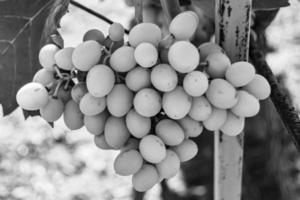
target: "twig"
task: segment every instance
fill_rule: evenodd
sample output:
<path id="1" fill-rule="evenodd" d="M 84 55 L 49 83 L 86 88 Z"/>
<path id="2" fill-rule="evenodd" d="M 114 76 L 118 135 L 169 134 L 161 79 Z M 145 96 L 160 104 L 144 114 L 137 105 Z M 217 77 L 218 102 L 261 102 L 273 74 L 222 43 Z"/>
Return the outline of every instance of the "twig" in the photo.
<path id="1" fill-rule="evenodd" d="M 142 23 L 143 21 L 143 3 L 142 1 L 144 0 L 134 0 L 135 14 L 135 18 L 136 24 Z"/>
<path id="2" fill-rule="evenodd" d="M 178 0 L 160 0 L 163 11 L 166 16 L 168 24 L 169 24 L 174 17 L 181 12 L 180 5 Z"/>
<path id="3" fill-rule="evenodd" d="M 73 0 L 71 0 L 70 3 L 75 6 L 87 12 L 88 13 L 101 19 L 109 24 L 115 23 L 113 21 L 99 13 L 89 8 L 88 8 L 85 6 Z M 129 32 L 129 30 L 125 29 L 125 33 L 128 34 Z"/>
<path id="4" fill-rule="evenodd" d="M 266 61 L 263 53 L 260 49 L 259 45 L 255 42 L 251 42 L 250 51 L 250 56 L 255 67 L 258 73 L 265 77 L 268 81 L 271 87 L 271 93 L 270 97 L 282 121 L 291 137 L 297 148 L 300 153 L 300 119 L 298 114 L 288 97 L 285 93 L 283 89 L 280 87 L 276 78 Z"/>

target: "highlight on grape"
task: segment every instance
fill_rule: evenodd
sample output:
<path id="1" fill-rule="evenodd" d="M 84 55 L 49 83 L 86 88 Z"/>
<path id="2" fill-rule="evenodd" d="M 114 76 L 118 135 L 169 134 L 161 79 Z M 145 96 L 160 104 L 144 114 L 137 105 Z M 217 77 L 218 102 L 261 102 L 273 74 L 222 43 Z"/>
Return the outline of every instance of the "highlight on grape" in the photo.
<path id="1" fill-rule="evenodd" d="M 271 91 L 269 83 L 263 76 L 256 74 L 254 66 L 250 63 L 244 61 L 232 63 L 222 48 L 213 42 L 202 43 L 198 48 L 191 41 L 198 27 L 199 19 L 196 13 L 189 11 L 178 14 L 171 22 L 169 28 L 169 34 L 163 37 L 161 29 L 157 25 L 150 23 L 140 23 L 132 28 L 128 37 L 128 42 L 124 40 L 124 27 L 118 23 L 114 23 L 110 26 L 107 37 L 99 30 L 93 29 L 86 32 L 81 43 L 76 47 L 70 47 L 60 48 L 53 44 L 48 44 L 41 48 L 39 55 L 39 60 L 42 67 L 33 77 L 33 81 L 20 88 L 16 96 L 17 101 L 20 107 L 30 111 L 39 110 L 41 117 L 48 122 L 54 122 L 63 116 L 65 124 L 71 131 L 85 127 L 94 137 L 95 146 L 104 150 L 121 150 L 114 163 L 114 169 L 116 173 L 122 176 L 132 175 L 132 184 L 136 191 L 146 191 L 164 179 L 168 179 L 176 175 L 180 169 L 180 163 L 188 161 L 197 155 L 198 147 L 192 139 L 199 136 L 204 128 L 210 131 L 220 131 L 229 136 L 235 136 L 241 133 L 245 125 L 245 119 L 256 115 L 260 108 L 259 100 L 267 99 Z"/>

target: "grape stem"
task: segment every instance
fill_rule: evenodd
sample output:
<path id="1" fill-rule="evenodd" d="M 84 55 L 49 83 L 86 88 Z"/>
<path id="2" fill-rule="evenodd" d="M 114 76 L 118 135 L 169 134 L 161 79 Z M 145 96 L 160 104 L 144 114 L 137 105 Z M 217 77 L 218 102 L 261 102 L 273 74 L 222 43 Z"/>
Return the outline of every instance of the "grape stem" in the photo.
<path id="1" fill-rule="evenodd" d="M 265 59 L 264 53 L 263 53 L 259 44 L 255 41 L 251 41 L 250 50 L 250 55 L 252 62 L 256 68 L 257 72 L 263 76 L 267 79 L 271 87 L 271 93 L 270 97 L 282 121 L 298 150 L 300 153 L 300 119 L 298 114 L 288 96 L 284 90 L 279 84 L 276 78 Z"/>
<path id="2" fill-rule="evenodd" d="M 63 82 L 63 80 L 59 80 L 55 88 L 54 92 L 52 96 L 53 98 L 57 98 L 58 94 L 58 92 Z"/>

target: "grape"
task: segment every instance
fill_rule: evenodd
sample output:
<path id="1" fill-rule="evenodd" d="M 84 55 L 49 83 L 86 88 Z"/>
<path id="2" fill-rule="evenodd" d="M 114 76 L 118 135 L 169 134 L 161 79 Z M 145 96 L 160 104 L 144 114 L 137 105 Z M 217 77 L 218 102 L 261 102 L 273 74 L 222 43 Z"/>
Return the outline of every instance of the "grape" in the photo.
<path id="1" fill-rule="evenodd" d="M 199 71 L 194 71 L 192 72 L 191 72 L 186 75 L 185 76 L 183 82 L 183 87 L 187 94 L 188 94 L 194 97 L 198 97 L 203 95 L 206 91 L 208 88 L 208 80 L 207 76 L 203 73 Z"/>
<path id="2" fill-rule="evenodd" d="M 133 7 L 134 5 L 134 0 L 125 0 L 125 4 L 129 7 Z"/>
<path id="3" fill-rule="evenodd" d="M 179 145 L 184 139 L 184 134 L 183 130 L 179 124 L 172 120 L 168 119 L 163 119 L 156 125 L 155 130 L 156 135 L 160 137 L 165 144 L 171 146 Z"/>
<path id="4" fill-rule="evenodd" d="M 94 96 L 97 97 L 103 97 L 109 93 L 112 89 L 115 83 L 115 77 L 114 73 L 108 66 L 104 65 L 97 65 L 90 69 L 90 70 L 87 75 L 86 82 L 88 91 Z"/>
<path id="5" fill-rule="evenodd" d="M 65 87 L 60 87 L 57 94 L 57 98 L 61 99 L 65 105 L 69 100 L 71 100 L 71 92 L 69 88 L 65 89 L 63 88 Z"/>
<path id="6" fill-rule="evenodd" d="M 125 151 L 133 149 L 138 150 L 139 148 L 139 146 L 140 140 L 133 138 L 129 138 L 122 148 L 122 149 L 120 150 Z"/>
<path id="7" fill-rule="evenodd" d="M 41 117 L 45 119 L 48 122 L 53 122 L 59 119 L 63 113 L 64 111 L 64 104 L 60 99 L 49 97 L 48 103 L 47 103 L 45 107 L 41 108 L 40 111 Z"/>
<path id="8" fill-rule="evenodd" d="M 259 111 L 260 109 L 260 105 L 258 99 L 257 99 L 252 95 L 245 91 L 241 90 L 239 91 L 237 91 L 237 95 L 238 101 L 236 105 L 232 108 L 231 107 L 231 112 L 236 115 L 242 117 L 252 117 L 256 115 Z"/>
<path id="9" fill-rule="evenodd" d="M 241 61 L 239 62 L 233 63 L 227 70 L 225 76 L 228 81 L 234 86 L 237 87 L 241 87 L 246 85 L 252 81 L 255 75 L 255 69 L 253 65 L 247 62 Z"/>
<path id="10" fill-rule="evenodd" d="M 225 134 L 229 136 L 235 136 L 241 133 L 244 127 L 245 123 L 245 119 L 243 117 L 239 117 L 230 112 L 228 112 L 226 121 L 223 125 L 220 130 Z"/>
<path id="11" fill-rule="evenodd" d="M 155 65 L 158 59 L 158 52 L 156 48 L 153 44 L 144 42 L 145 43 L 140 43 L 135 49 L 134 53 L 134 57 L 136 61 L 140 66 L 145 68 L 149 68 Z"/>
<path id="12" fill-rule="evenodd" d="M 126 124 L 131 134 L 132 135 L 137 138 L 141 138 L 145 136 L 150 132 L 151 126 L 151 119 L 147 117 L 144 117 L 140 115 L 133 109 L 131 110 L 130 110 L 126 117 Z"/>
<path id="13" fill-rule="evenodd" d="M 170 65 L 166 64 L 159 64 L 152 69 L 151 74 L 151 82 L 155 88 L 163 92 L 167 92 L 171 91 L 177 86 L 178 80 L 177 74 L 176 72 Z"/>
<path id="14" fill-rule="evenodd" d="M 139 152 L 136 150 L 129 150 L 127 151 L 122 151 L 116 158 L 114 162 L 114 169 L 117 174 L 124 176 L 126 176 L 134 174 L 139 171 L 142 167 L 143 163 L 143 159 Z"/>
<path id="15" fill-rule="evenodd" d="M 203 121 L 207 119 L 208 119 L 212 112 L 212 108 L 211 105 L 207 99 L 203 96 L 199 97 L 194 97 L 192 100 L 192 105 L 189 114 L 189 116 L 193 119 L 197 121 Z"/>
<path id="16" fill-rule="evenodd" d="M 216 107 L 222 109 L 227 109 L 233 107 L 237 102 L 236 91 L 234 87 L 227 81 L 223 79 L 216 79 L 212 80 L 206 93 L 206 96 L 210 103 Z"/>
<path id="17" fill-rule="evenodd" d="M 172 150 L 176 153 L 179 158 L 181 162 L 185 162 L 189 160 L 190 160 L 197 155 L 198 149 L 197 144 L 193 141 L 189 139 L 187 139 L 182 142 L 182 143 L 177 146 L 171 148 L 171 150 Z"/>
<path id="18" fill-rule="evenodd" d="M 227 118 L 227 111 L 223 109 L 219 109 L 214 107 L 211 114 L 209 118 L 203 121 L 203 125 L 207 130 L 214 131 L 219 130 L 224 124 Z"/>
<path id="19" fill-rule="evenodd" d="M 130 134 L 126 126 L 124 118 L 119 118 L 111 116 L 107 119 L 104 130 L 105 139 L 109 146 L 113 147 L 114 148 L 119 149 L 126 143 L 130 136 Z"/>
<path id="20" fill-rule="evenodd" d="M 97 147 L 104 150 L 109 150 L 114 149 L 108 145 L 105 139 L 105 138 L 104 134 L 100 134 L 102 135 L 95 135 L 94 138 L 94 142 Z"/>
<path id="21" fill-rule="evenodd" d="M 156 25 L 152 23 L 140 23 L 132 28 L 130 31 L 128 38 L 130 45 L 134 47 L 138 46 L 139 44 L 143 42 L 147 42 L 153 44 L 154 46 L 158 46 L 158 44 L 160 41 L 162 37 L 162 34 L 160 28 Z"/>
<path id="22" fill-rule="evenodd" d="M 150 189 L 159 181 L 159 177 L 158 173 L 156 169 L 153 165 L 145 164 L 144 164 L 140 170 L 132 176 L 132 183 L 135 190 L 139 192 L 144 192 Z"/>
<path id="23" fill-rule="evenodd" d="M 128 88 L 133 91 L 136 92 L 140 90 L 150 86 L 151 85 L 150 76 L 150 71 L 147 69 L 140 67 L 136 67 L 127 73 L 125 80 L 125 82 Z"/>
<path id="24" fill-rule="evenodd" d="M 173 44 L 170 48 L 168 54 L 168 59 L 171 66 L 177 71 L 181 73 L 187 73 L 193 71 L 198 66 L 200 59 L 199 53 L 196 47 L 191 43 L 187 41 L 178 41 Z"/>
<path id="25" fill-rule="evenodd" d="M 164 111 L 170 118 L 175 119 L 181 119 L 185 117 L 189 112 L 191 108 L 192 102 L 192 98 L 186 94 L 182 87 L 180 85 L 173 90 L 164 94 L 162 100 L 162 106 Z"/>
<path id="26" fill-rule="evenodd" d="M 87 86 L 86 88 L 86 83 L 82 82 L 77 83 L 73 88 L 72 86 L 71 92 L 71 96 L 73 100 L 77 103 L 79 103 L 83 96 L 87 93 L 88 93 Z"/>
<path id="27" fill-rule="evenodd" d="M 63 115 L 64 122 L 67 127 L 71 130 L 73 130 L 80 129 L 83 125 L 83 117 L 84 117 L 79 108 L 79 106 L 75 101 L 71 100 L 65 104 L 65 107 Z"/>
<path id="28" fill-rule="evenodd" d="M 224 51 L 220 46 L 214 43 L 210 42 L 208 42 L 201 44 L 198 48 L 198 49 L 200 53 L 200 55 L 201 61 L 205 61 L 208 56 L 214 53 L 223 53 Z"/>
<path id="29" fill-rule="evenodd" d="M 72 61 L 74 66 L 79 70 L 84 71 L 88 71 L 92 67 L 98 63 L 102 55 L 101 46 L 99 43 L 93 40 L 88 40 L 78 45 L 74 50 L 72 56 Z"/>
<path id="30" fill-rule="evenodd" d="M 150 117 L 154 116 L 160 112 L 161 108 L 161 98 L 158 92 L 153 89 L 147 88 L 140 90 L 135 96 L 133 102 L 134 107 L 137 112 L 138 113 L 143 116 L 146 117 Z"/>
<path id="31" fill-rule="evenodd" d="M 91 116 L 96 115 L 102 112 L 106 107 L 106 102 L 105 97 L 99 97 L 101 98 L 95 97 L 89 93 L 86 93 L 81 99 L 79 104 L 80 110 L 84 115 Z"/>
<path id="32" fill-rule="evenodd" d="M 47 86 L 51 85 L 51 84 L 56 81 L 55 80 L 53 71 L 45 70 L 47 69 L 43 68 L 39 70 L 35 73 L 35 74 L 33 78 L 33 82 L 36 82 L 41 84 L 46 87 Z"/>
<path id="33" fill-rule="evenodd" d="M 191 117 L 187 116 L 182 119 L 178 120 L 178 122 L 184 131 L 186 138 L 191 137 L 195 137 L 199 136 L 202 132 L 203 130 L 203 126 L 197 121 L 192 119 Z"/>
<path id="34" fill-rule="evenodd" d="M 111 57 L 110 58 L 110 65 L 115 71 L 120 72 L 127 72 L 129 71 L 136 66 L 136 62 L 134 56 L 134 48 L 129 46 L 124 46 L 122 47 L 121 47 L 112 53 Z"/>
<path id="35" fill-rule="evenodd" d="M 189 10 L 187 11 L 183 11 L 187 14 L 189 14 L 193 16 L 196 21 L 197 27 L 200 21 L 198 14 L 194 11 Z"/>
<path id="36" fill-rule="evenodd" d="M 40 49 L 40 50 L 38 58 L 39 58 L 39 61 L 43 68 L 48 69 L 46 70 L 54 71 L 54 69 L 55 61 L 54 56 L 59 49 L 59 47 L 53 44 L 48 44 L 44 46 Z"/>
<path id="37" fill-rule="evenodd" d="M 165 145 L 162 140 L 158 137 L 154 135 L 148 135 L 144 137 L 143 137 L 140 142 L 139 147 L 140 152 L 143 157 L 147 162 L 154 163 L 158 163 L 162 161 L 165 158 L 166 154 L 166 149 Z"/>
<path id="38" fill-rule="evenodd" d="M 198 26 L 199 19 L 196 19 L 199 17 L 195 14 L 196 15 L 191 14 L 192 11 L 188 11 L 190 12 L 183 12 L 177 15 L 171 22 L 169 28 L 170 33 L 172 33 L 178 41 L 179 40 L 189 40 L 194 34 L 195 33 Z"/>
<path id="39" fill-rule="evenodd" d="M 245 90 L 256 97 L 257 99 L 262 100 L 268 98 L 271 92 L 271 88 L 268 82 L 265 77 L 261 76 L 262 75 L 255 74 L 255 75 L 252 81 L 246 85 L 243 89 Z"/>
<path id="40" fill-rule="evenodd" d="M 54 55 L 55 61 L 59 68 L 66 70 L 71 70 L 73 67 L 72 58 L 72 54 L 74 50 L 74 48 L 72 47 L 68 47 L 60 50 Z"/>
<path id="41" fill-rule="evenodd" d="M 165 178 L 167 179 L 171 178 L 177 174 L 180 169 L 180 162 L 179 158 L 174 151 L 168 150 L 167 149 L 165 159 L 161 162 L 157 164 L 156 165 L 157 170 L 161 180 Z"/>
<path id="42" fill-rule="evenodd" d="M 124 27 L 119 23 L 114 23 L 110 25 L 108 33 L 109 36 L 112 41 L 119 41 L 123 39 L 124 35 Z"/>
<path id="43" fill-rule="evenodd" d="M 105 111 L 97 115 L 91 116 L 84 115 L 84 124 L 86 128 L 91 134 L 95 135 L 99 135 L 103 133 L 105 124 L 108 117 L 108 113 Z"/>
<path id="44" fill-rule="evenodd" d="M 105 39 L 105 37 L 103 33 L 99 30 L 95 29 L 92 29 L 88 31 L 84 34 L 83 41 L 93 40 L 98 42 L 100 44 L 104 45 Z"/>
<path id="45" fill-rule="evenodd" d="M 42 84 L 38 83 L 31 82 L 26 84 L 19 89 L 16 95 L 16 100 L 19 106 L 24 109 L 27 110 L 33 111 L 34 110 L 38 110 L 43 107 L 45 107 L 48 102 L 48 93 L 47 91 Z"/>
<path id="46" fill-rule="evenodd" d="M 220 52 L 216 53 L 214 53 L 207 56 L 206 61 L 208 62 L 208 66 L 207 71 L 210 77 L 213 78 L 221 78 L 225 77 L 226 70 L 230 67 L 231 63 L 229 58 L 224 54 Z"/>
<path id="47" fill-rule="evenodd" d="M 128 113 L 132 106 L 133 98 L 133 93 L 127 88 L 125 84 L 118 84 L 116 85 L 115 85 L 111 92 L 108 95 L 106 101 L 108 110 L 110 113 L 111 114 L 117 117 L 121 117 L 126 115 Z"/>

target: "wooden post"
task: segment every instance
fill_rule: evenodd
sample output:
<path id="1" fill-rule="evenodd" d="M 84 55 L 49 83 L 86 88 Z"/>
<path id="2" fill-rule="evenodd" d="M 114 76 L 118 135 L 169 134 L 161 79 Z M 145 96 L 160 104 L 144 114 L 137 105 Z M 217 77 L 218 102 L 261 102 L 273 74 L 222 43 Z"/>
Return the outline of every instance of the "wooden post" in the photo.
<path id="1" fill-rule="evenodd" d="M 232 62 L 241 61 L 247 61 L 248 59 L 249 40 L 250 30 L 251 8 L 251 0 L 216 0 L 215 15 L 216 35 L 216 43 L 223 47 Z M 214 148 L 215 154 L 214 159 L 215 163 L 214 172 L 214 200 L 241 200 L 242 186 L 243 151 L 244 135 L 243 133 L 236 137 L 231 137 L 215 131 Z"/>

